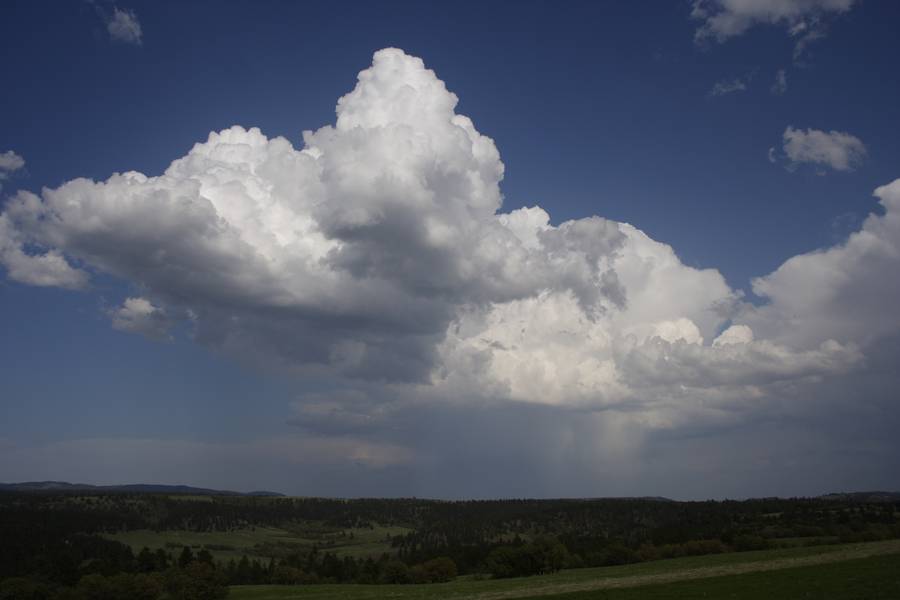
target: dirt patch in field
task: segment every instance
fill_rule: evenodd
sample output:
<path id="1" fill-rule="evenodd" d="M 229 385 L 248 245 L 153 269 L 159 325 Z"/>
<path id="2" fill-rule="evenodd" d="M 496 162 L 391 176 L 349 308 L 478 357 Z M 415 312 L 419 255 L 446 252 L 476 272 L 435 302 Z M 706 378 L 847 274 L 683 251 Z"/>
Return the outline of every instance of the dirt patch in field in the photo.
<path id="1" fill-rule="evenodd" d="M 563 584 L 541 585 L 526 589 L 511 590 L 500 592 L 487 592 L 468 596 L 472 600 L 492 600 L 513 599 L 618 588 L 627 588 L 715 577 L 793 568 L 824 564 L 888 554 L 900 553 L 900 539 L 874 545 L 868 544 L 848 547 L 830 552 L 815 555 L 791 558 L 775 559 L 768 561 L 740 563 L 710 567 L 701 567 L 647 575 L 629 576 Z"/>

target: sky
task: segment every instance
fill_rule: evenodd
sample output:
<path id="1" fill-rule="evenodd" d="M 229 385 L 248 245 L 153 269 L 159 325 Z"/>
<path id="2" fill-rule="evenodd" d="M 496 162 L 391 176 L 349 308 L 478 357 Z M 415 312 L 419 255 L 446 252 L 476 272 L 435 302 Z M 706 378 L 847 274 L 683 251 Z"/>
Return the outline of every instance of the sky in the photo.
<path id="1" fill-rule="evenodd" d="M 862 0 L 703 0 L 649 3 L 547 2 L 182 2 L 13 0 L 4 4 L 0 35 L 6 60 L 0 117 L 0 481 L 61 480 L 94 483 L 176 483 L 245 491 L 266 489 L 307 496 L 408 496 L 446 498 L 653 496 L 690 499 L 809 495 L 851 490 L 900 489 L 900 148 L 899 5 Z"/>

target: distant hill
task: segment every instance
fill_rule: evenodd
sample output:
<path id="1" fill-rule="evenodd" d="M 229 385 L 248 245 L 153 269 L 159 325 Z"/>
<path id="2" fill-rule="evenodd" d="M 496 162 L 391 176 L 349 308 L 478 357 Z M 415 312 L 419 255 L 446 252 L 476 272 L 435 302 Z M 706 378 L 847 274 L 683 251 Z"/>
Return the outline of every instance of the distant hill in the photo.
<path id="1" fill-rule="evenodd" d="M 820 496 L 821 499 L 830 500 L 867 503 L 888 502 L 896 502 L 900 501 L 900 492 L 874 491 L 866 491 L 862 492 L 853 492 L 831 493 Z"/>
<path id="2" fill-rule="evenodd" d="M 57 481 L 39 481 L 35 482 L 0 483 L 0 491 L 33 492 L 53 492 L 57 493 L 76 492 L 108 492 L 221 496 L 272 497 L 286 497 L 282 493 L 262 490 L 243 492 L 179 485 L 151 484 L 98 485 Z M 861 491 L 857 492 L 839 492 L 820 495 L 816 499 L 860 503 L 900 502 L 900 492 L 878 491 Z M 599 500 L 631 500 L 664 502 L 669 503 L 677 501 L 668 498 L 655 496 L 631 497 L 570 498 L 570 500 L 594 501 Z M 778 496 L 766 499 L 777 500 Z"/>
<path id="3" fill-rule="evenodd" d="M 110 485 L 102 486 L 88 484 L 53 481 L 42 481 L 38 482 L 0 483 L 0 491 L 37 492 L 76 492 L 80 491 L 95 492 L 109 492 L 194 495 L 247 496 L 278 497 L 284 494 L 268 491 L 253 491 L 248 493 L 195 487 L 182 485 L 144 484 Z"/>

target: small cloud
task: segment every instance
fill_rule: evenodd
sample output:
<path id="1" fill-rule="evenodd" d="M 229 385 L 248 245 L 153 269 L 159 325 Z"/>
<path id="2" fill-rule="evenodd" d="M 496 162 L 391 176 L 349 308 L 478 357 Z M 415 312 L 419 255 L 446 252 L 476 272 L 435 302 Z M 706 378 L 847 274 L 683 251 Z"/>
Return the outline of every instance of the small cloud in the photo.
<path id="1" fill-rule="evenodd" d="M 23 168 L 25 164 L 25 160 L 15 152 L 10 150 L 0 154 L 0 182 L 7 180 L 11 174 Z M 0 190 L 2 190 L 2 183 L 0 183 Z"/>
<path id="2" fill-rule="evenodd" d="M 738 92 L 742 92 L 747 90 L 747 82 L 740 78 L 734 78 L 719 81 L 715 83 L 709 93 L 710 96 L 714 96 L 716 97 Z"/>
<path id="3" fill-rule="evenodd" d="M 172 323 L 164 310 L 153 305 L 149 300 L 139 297 L 131 297 L 126 299 L 122 306 L 109 312 L 113 328 L 124 332 L 141 334 L 151 339 L 159 340 L 166 339 Z"/>
<path id="4" fill-rule="evenodd" d="M 793 60 L 795 64 L 802 65 L 804 54 L 812 43 L 826 37 L 827 29 L 826 25 L 818 18 L 814 18 L 807 22 L 803 22 L 801 27 L 792 28 L 790 32 L 792 36 L 797 38 L 793 53 Z"/>
<path id="5" fill-rule="evenodd" d="M 788 126 L 783 135 L 783 158 L 788 161 L 787 168 L 792 170 L 801 164 L 809 164 L 819 167 L 818 173 L 824 176 L 825 172 L 821 167 L 827 167 L 839 171 L 852 171 L 862 163 L 867 153 L 864 143 L 858 138 L 848 133 L 833 130 L 828 132 L 813 129 L 801 130 Z M 779 158 L 774 148 L 769 149 L 769 160 L 774 163 Z"/>
<path id="6" fill-rule="evenodd" d="M 112 15 L 106 18 L 107 29 L 112 40 L 137 45 L 142 45 L 142 29 L 136 14 L 133 10 L 114 7 Z"/>
<path id="7" fill-rule="evenodd" d="M 786 69 L 779 69 L 776 73 L 775 79 L 769 91 L 774 95 L 783 95 L 787 90 L 788 86 L 786 73 Z"/>
<path id="8" fill-rule="evenodd" d="M 0 154 L 0 177 L 2 177 L 9 173 L 11 173 L 24 167 L 25 161 L 22 157 L 12 150 L 7 151 L 7 152 Z"/>
<path id="9" fill-rule="evenodd" d="M 711 39 L 721 43 L 738 36 L 757 25 L 766 24 L 786 27 L 789 35 L 800 38 L 795 52 L 795 57 L 812 41 L 824 36 L 823 18 L 835 14 L 839 14 L 849 11 L 857 0 L 694 0 L 690 17 L 703 22 L 695 33 L 695 41 L 701 42 Z"/>

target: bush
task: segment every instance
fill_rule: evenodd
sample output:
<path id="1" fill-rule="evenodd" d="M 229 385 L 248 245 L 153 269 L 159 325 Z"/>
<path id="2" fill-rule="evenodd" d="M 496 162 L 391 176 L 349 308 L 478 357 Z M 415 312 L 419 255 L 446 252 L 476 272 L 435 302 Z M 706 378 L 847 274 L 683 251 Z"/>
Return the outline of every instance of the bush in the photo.
<path id="1" fill-rule="evenodd" d="M 193 562 L 185 568 L 172 568 L 166 573 L 165 588 L 171 598 L 181 600 L 222 600 L 229 594 L 224 575 L 207 563 Z"/>
<path id="2" fill-rule="evenodd" d="M 636 552 L 621 544 L 616 543 L 609 546 L 604 552 L 605 556 L 604 565 L 622 565 L 640 561 Z"/>
<path id="3" fill-rule="evenodd" d="M 0 583 L 0 600 L 48 600 L 53 597 L 50 588 L 44 584 L 22 577 L 15 577 L 2 580 Z"/>
<path id="4" fill-rule="evenodd" d="M 642 561 L 650 561 L 659 559 L 661 557 L 659 549 L 652 544 L 646 543 L 641 545 L 637 552 L 638 558 Z"/>
<path id="5" fill-rule="evenodd" d="M 689 556 L 715 554 L 725 552 L 726 548 L 720 540 L 716 539 L 710 540 L 691 540 L 683 544 L 684 550 L 684 554 Z"/>
<path id="6" fill-rule="evenodd" d="M 743 551 L 764 550 L 773 547 L 770 541 L 758 535 L 748 535 L 750 534 L 736 536 L 733 541 L 733 546 L 736 551 Z"/>
<path id="7" fill-rule="evenodd" d="M 294 567 L 284 566 L 277 566 L 273 572 L 271 578 L 273 584 L 282 585 L 297 585 L 307 583 L 308 579 L 305 573 L 300 569 Z"/>
<path id="8" fill-rule="evenodd" d="M 391 560 L 383 565 L 379 579 L 381 583 L 390 584 L 400 584 L 409 583 L 410 579 L 409 568 L 406 564 L 398 560 Z"/>
<path id="9" fill-rule="evenodd" d="M 136 600 L 156 600 L 163 592 L 163 583 L 161 577 L 155 574 L 123 574 L 107 577 L 97 574 L 86 575 L 80 579 L 75 589 L 77 597 L 87 600 L 118 600 L 124 598 Z"/>
<path id="10" fill-rule="evenodd" d="M 456 564 L 453 560 L 448 557 L 439 557 L 415 566 L 409 570 L 409 578 L 412 583 L 439 583 L 451 581 L 457 577 L 458 572 Z"/>
<path id="11" fill-rule="evenodd" d="M 558 541 L 551 538 L 541 538 L 531 543 L 520 546 L 502 546 L 494 549 L 488 556 L 485 563 L 487 569 L 495 578 L 501 578 L 550 573 L 558 571 L 563 568 L 570 559 L 568 551 L 565 546 Z"/>

